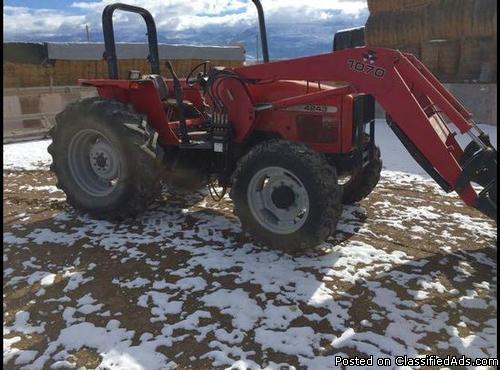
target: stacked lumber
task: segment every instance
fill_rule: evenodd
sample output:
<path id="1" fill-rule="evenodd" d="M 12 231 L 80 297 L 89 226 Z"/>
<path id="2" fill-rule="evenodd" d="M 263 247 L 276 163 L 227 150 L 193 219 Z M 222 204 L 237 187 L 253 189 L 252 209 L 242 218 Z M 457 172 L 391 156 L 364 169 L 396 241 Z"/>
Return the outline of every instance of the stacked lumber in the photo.
<path id="1" fill-rule="evenodd" d="M 420 60 L 435 74 L 440 77 L 440 79 L 449 81 L 454 78 L 458 70 L 458 63 L 460 56 L 460 42 L 456 40 L 433 40 L 422 42 Z"/>
<path id="2" fill-rule="evenodd" d="M 3 88 L 21 87 L 55 86 L 72 85 L 76 85 L 78 79 L 108 78 L 108 74 L 107 63 L 102 60 L 86 61 L 68 60 L 56 60 L 55 62 L 43 65 L 23 64 L 4 62 L 3 67 L 4 73 Z M 148 62 L 142 59 L 125 59 L 118 62 L 119 74 L 119 78 L 127 79 L 129 70 L 138 70 L 144 73 L 150 73 L 150 66 Z M 202 59 L 193 59 L 191 60 L 176 60 L 172 61 L 173 66 L 179 77 L 186 77 L 190 70 L 203 61 Z M 229 67 L 237 67 L 242 65 L 242 61 L 220 60 L 211 60 L 213 65 Z M 165 63 L 161 63 L 161 74 L 166 77 L 170 75 L 165 67 Z"/>
<path id="3" fill-rule="evenodd" d="M 429 4 L 432 0 L 368 0 L 368 8 L 370 13 L 374 13 L 390 11 L 397 11 L 401 9 L 406 9 L 423 5 Z"/>
<path id="4" fill-rule="evenodd" d="M 465 37 L 460 40 L 461 46 L 461 56 L 458 68 L 458 75 L 463 79 L 467 81 L 476 80 L 490 82 L 496 82 L 497 78 L 497 42 L 496 37 Z"/>
<path id="5" fill-rule="evenodd" d="M 12 88 L 77 85 L 77 79 L 84 79 L 107 78 L 108 74 L 107 62 L 100 58 L 102 50 L 87 50 L 79 53 L 78 50 L 85 49 L 89 45 L 67 44 L 56 47 L 52 47 L 55 51 L 51 53 L 51 47 L 55 44 L 49 44 L 49 48 L 45 50 L 45 57 L 40 49 L 40 44 L 18 43 L 11 45 L 4 44 L 4 56 L 3 67 L 4 73 L 3 88 Z M 243 66 L 244 56 L 243 51 L 232 48 L 217 47 L 207 47 L 207 58 L 203 60 L 205 48 L 195 47 L 181 46 L 173 50 L 178 54 L 168 55 L 179 77 L 184 77 L 198 64 L 208 59 L 213 65 L 229 67 Z M 122 45 L 118 44 L 118 59 L 119 78 L 127 79 L 129 70 L 138 70 L 143 73 L 150 73 L 151 67 L 145 58 L 147 51 L 141 54 L 142 50 L 129 52 Z M 160 53 L 160 67 L 162 76 L 170 76 L 165 65 L 167 58 Z M 140 45 L 134 44 L 131 49 L 147 49 L 147 45 Z M 141 55 L 140 59 L 137 54 Z"/>
<path id="6" fill-rule="evenodd" d="M 368 5 L 370 12 L 366 25 L 366 40 L 368 45 L 387 47 L 410 52 L 419 58 L 444 82 L 459 82 L 472 81 L 491 82 L 496 81 L 496 50 L 497 2 L 493 0 L 369 0 Z"/>

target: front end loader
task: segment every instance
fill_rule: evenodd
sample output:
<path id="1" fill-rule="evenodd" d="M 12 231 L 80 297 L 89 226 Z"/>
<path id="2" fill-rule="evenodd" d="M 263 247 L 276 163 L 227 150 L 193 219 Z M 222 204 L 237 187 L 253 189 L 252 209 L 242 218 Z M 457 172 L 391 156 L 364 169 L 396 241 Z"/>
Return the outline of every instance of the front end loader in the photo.
<path id="1" fill-rule="evenodd" d="M 455 191 L 465 203 L 496 220 L 497 155 L 487 135 L 480 130 L 469 113 L 443 86 L 421 62 L 411 54 L 384 48 L 349 45 L 321 55 L 270 62 L 265 27 L 264 13 L 259 0 L 253 0 L 258 12 L 262 41 L 264 63 L 236 68 L 213 67 L 208 61 L 195 67 L 185 79 L 180 79 L 171 64 L 167 62 L 168 78 L 160 76 L 160 64 L 155 23 L 150 13 L 145 9 L 120 3 L 109 5 L 103 11 L 103 27 L 109 79 L 78 80 L 81 85 L 96 87 L 99 96 L 71 104 L 56 117 L 56 124 L 51 132 L 53 141 L 49 148 L 53 158 L 52 170 L 56 173 L 59 187 L 65 192 L 69 203 L 79 210 L 100 218 L 120 219 L 137 215 L 160 193 L 164 182 L 169 186 L 191 189 L 207 185 L 214 199 L 221 200 L 228 188 L 243 228 L 265 244 L 290 251 L 315 246 L 334 233 L 344 204 L 356 202 L 367 196 L 378 183 L 382 166 L 380 151 L 375 142 L 374 103 L 378 102 L 387 113 L 387 122 L 414 158 L 446 192 Z M 112 18 L 115 10 L 139 13 L 145 21 L 148 29 L 150 74 L 131 73 L 127 79 L 119 79 Z M 472 140 L 464 149 L 457 143 L 451 124 Z M 325 81 L 342 81 L 331 86 Z"/>

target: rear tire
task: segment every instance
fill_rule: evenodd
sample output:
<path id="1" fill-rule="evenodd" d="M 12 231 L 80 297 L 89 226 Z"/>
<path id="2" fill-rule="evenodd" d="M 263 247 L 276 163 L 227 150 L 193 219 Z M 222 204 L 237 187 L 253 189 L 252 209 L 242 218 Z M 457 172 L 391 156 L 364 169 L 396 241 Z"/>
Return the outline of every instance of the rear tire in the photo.
<path id="1" fill-rule="evenodd" d="M 328 163 L 322 155 L 301 144 L 280 140 L 272 140 L 257 145 L 240 160 L 232 177 L 232 186 L 230 195 L 234 203 L 234 212 L 239 218 L 244 229 L 257 239 L 272 247 L 292 252 L 316 246 L 324 241 L 334 233 L 342 211 L 341 196 L 341 189 L 337 182 L 336 169 Z"/>
<path id="2" fill-rule="evenodd" d="M 380 180 L 382 167 L 383 163 L 382 163 L 380 151 L 379 147 L 375 146 L 373 156 L 369 164 L 358 173 L 353 176 L 342 186 L 343 192 L 342 200 L 343 204 L 352 204 L 360 201 L 368 196 L 374 189 Z"/>
<path id="3" fill-rule="evenodd" d="M 67 106 L 65 110 L 56 116 L 56 123 L 49 133 L 52 138 L 52 142 L 47 149 L 54 159 L 50 169 L 57 175 L 57 186 L 66 193 L 68 203 L 79 211 L 86 212 L 97 218 L 104 219 L 124 219 L 139 214 L 161 193 L 161 162 L 163 158 L 163 150 L 157 142 L 158 135 L 146 122 L 142 116 L 128 108 L 125 104 L 112 100 L 98 97 L 85 99 Z"/>

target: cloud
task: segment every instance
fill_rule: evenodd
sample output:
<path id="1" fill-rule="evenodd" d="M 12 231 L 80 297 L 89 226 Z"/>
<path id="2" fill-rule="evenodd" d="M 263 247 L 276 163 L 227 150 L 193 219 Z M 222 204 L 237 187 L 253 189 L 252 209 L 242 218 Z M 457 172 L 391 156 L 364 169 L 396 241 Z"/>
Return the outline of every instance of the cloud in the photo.
<path id="1" fill-rule="evenodd" d="M 73 30 L 77 27 L 84 27 L 86 20 L 86 15 L 76 15 L 65 12 L 57 11 L 50 9 L 33 9 L 25 7 L 4 6 L 3 21 L 4 19 L 4 39 L 17 36 L 22 39 L 25 36 L 33 35 L 39 37 L 51 37 L 68 29 Z"/>
<path id="2" fill-rule="evenodd" d="M 144 7 L 152 13 L 156 22 L 160 41 L 205 44 L 216 44 L 236 42 L 254 42 L 257 31 L 257 13 L 252 0 L 128 0 L 128 4 Z M 334 29 L 364 25 L 367 15 L 366 0 L 262 0 L 269 31 L 273 30 L 279 34 L 300 36 L 301 29 L 310 34 L 304 35 L 317 42 L 320 38 L 323 45 L 330 45 Z M 71 41 L 84 41 L 85 35 L 84 28 L 86 24 L 90 26 L 92 41 L 102 41 L 101 28 L 101 13 L 105 6 L 115 2 L 110 0 L 75 2 L 65 10 L 42 9 L 8 6 L 4 7 L 4 40 Z M 117 11 L 114 17 L 116 39 L 126 41 L 145 41 L 145 27 L 140 16 Z M 270 44 L 274 42 L 270 34 Z"/>

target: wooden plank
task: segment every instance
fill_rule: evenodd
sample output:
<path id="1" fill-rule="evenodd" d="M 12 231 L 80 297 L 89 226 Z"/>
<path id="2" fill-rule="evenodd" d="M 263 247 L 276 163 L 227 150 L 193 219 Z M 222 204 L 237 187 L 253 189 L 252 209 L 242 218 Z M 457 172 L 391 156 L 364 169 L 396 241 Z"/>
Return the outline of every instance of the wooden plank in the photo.
<path id="1" fill-rule="evenodd" d="M 56 60 L 54 65 L 38 65 L 24 64 L 4 63 L 4 88 L 19 88 L 49 86 L 62 86 L 75 85 L 78 79 L 107 78 L 107 63 L 102 60 L 87 60 L 83 61 L 75 60 Z M 146 74 L 150 73 L 150 66 L 145 59 L 132 59 L 128 60 L 120 60 L 118 63 L 120 78 L 128 78 L 128 71 L 132 69 L 141 71 L 141 73 Z M 195 65 L 204 61 L 200 59 L 192 59 L 190 60 L 172 60 L 174 67 L 180 77 L 185 77 L 188 73 Z M 217 65 L 230 67 L 234 67 L 243 65 L 242 61 L 226 60 L 214 60 L 212 65 Z M 160 60 L 160 66 L 161 74 L 166 77 L 170 77 L 165 66 L 166 60 Z"/>

